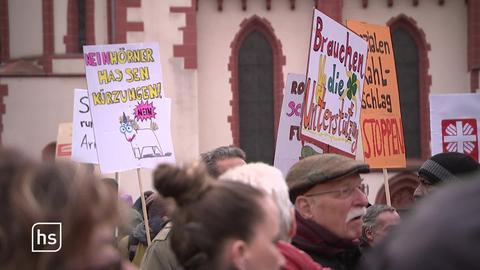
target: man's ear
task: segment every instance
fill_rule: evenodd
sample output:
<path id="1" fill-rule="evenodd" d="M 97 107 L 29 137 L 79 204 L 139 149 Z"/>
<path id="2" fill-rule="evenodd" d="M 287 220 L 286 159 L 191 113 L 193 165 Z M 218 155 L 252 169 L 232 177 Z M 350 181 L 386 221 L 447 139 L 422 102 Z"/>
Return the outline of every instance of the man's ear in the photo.
<path id="1" fill-rule="evenodd" d="M 365 235 L 369 243 L 372 243 L 374 240 L 374 233 L 372 229 L 370 228 L 365 228 Z"/>
<path id="2" fill-rule="evenodd" d="M 237 239 L 233 241 L 230 247 L 230 252 L 232 261 L 235 267 L 235 269 L 243 270 L 247 270 L 246 259 L 247 247 L 245 241 Z"/>
<path id="3" fill-rule="evenodd" d="M 295 235 L 297 230 L 297 225 L 295 215 L 295 210 L 293 207 L 290 209 L 291 215 L 291 224 L 290 229 L 288 233 L 288 239 L 292 239 Z"/>
<path id="4" fill-rule="evenodd" d="M 297 210 L 304 219 L 311 219 L 313 218 L 313 214 L 312 207 L 310 200 L 306 197 L 301 195 L 297 197 L 295 201 L 295 206 Z"/>

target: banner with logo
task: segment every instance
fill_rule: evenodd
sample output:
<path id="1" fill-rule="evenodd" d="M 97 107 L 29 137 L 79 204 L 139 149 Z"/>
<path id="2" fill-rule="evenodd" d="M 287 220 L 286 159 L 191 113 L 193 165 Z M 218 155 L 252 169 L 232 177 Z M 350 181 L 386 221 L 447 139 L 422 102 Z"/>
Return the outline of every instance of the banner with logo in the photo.
<path id="1" fill-rule="evenodd" d="M 431 137 L 431 143 L 432 155 L 444 152 L 458 152 L 466 154 L 479 161 L 479 143 L 480 100 L 480 94 L 461 93 L 463 94 L 435 94 L 430 95 L 430 115 Z"/>

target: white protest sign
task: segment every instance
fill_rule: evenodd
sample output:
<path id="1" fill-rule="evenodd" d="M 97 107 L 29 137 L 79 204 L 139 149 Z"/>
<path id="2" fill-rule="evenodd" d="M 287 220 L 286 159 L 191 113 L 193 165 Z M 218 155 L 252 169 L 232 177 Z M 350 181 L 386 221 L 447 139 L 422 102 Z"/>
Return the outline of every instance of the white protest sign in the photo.
<path id="1" fill-rule="evenodd" d="M 83 89 L 74 89 L 74 109 L 73 113 L 72 136 L 72 160 L 82 163 L 86 163 L 97 164 L 98 162 L 96 147 L 93 129 L 93 122 L 91 117 L 88 96 L 88 91 Z"/>
<path id="2" fill-rule="evenodd" d="M 163 81 L 160 60 L 159 47 L 157 43 L 140 43 L 138 44 L 125 44 L 84 46 L 84 55 L 90 106 L 92 117 L 100 167 L 102 173 L 109 173 L 123 171 L 138 168 L 153 168 L 160 163 L 165 162 L 173 163 L 175 160 L 171 135 L 170 121 L 171 117 L 171 99 L 162 98 Z"/>
<path id="3" fill-rule="evenodd" d="M 302 157 L 317 153 L 323 153 L 322 149 L 307 143 L 303 143 L 300 139 L 300 131 L 301 111 L 304 91 L 305 89 L 305 75 L 289 73 L 287 76 L 287 82 L 283 94 L 283 99 L 279 125 L 277 135 L 276 148 L 275 153 L 274 166 L 282 171 L 285 176 L 291 167 Z"/>
<path id="4" fill-rule="evenodd" d="M 444 152 L 458 152 L 466 154 L 479 161 L 479 143 L 480 99 L 480 94 L 462 93 L 464 94 L 440 94 L 430 95 L 430 115 L 431 137 L 431 143 L 432 155 Z"/>
<path id="5" fill-rule="evenodd" d="M 348 156 L 355 156 L 358 144 L 359 136 L 360 111 L 362 98 L 363 84 L 367 59 L 367 42 L 347 28 L 315 9 L 313 16 L 306 84 L 301 127 L 301 138 L 322 147 L 327 145 Z M 334 152 L 332 149 L 327 152 Z"/>

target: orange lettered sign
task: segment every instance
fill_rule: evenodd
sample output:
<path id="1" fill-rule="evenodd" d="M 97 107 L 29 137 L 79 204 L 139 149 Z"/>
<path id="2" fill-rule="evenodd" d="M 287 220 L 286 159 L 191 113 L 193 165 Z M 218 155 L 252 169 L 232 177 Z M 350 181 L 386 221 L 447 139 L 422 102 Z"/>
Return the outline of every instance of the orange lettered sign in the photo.
<path id="1" fill-rule="evenodd" d="M 404 138 L 396 73 L 394 54 L 389 27 L 385 26 L 369 24 L 351 20 L 347 22 L 347 27 L 356 33 L 368 42 L 368 50 L 367 65 L 361 107 L 360 128 L 363 139 L 363 148 L 365 161 L 373 168 L 400 168 L 406 166 Z"/>

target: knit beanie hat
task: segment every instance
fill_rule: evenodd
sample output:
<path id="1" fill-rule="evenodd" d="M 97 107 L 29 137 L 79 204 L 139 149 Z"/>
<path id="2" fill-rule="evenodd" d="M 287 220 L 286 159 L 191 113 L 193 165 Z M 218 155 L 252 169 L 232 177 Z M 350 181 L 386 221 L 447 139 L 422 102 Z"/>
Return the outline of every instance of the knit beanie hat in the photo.
<path id="1" fill-rule="evenodd" d="M 444 153 L 440 153 L 433 156 L 424 163 L 419 170 L 418 174 L 429 182 L 430 184 L 435 185 L 446 182 L 458 181 L 460 176 L 468 173 L 472 173 L 480 169 L 480 164 L 471 157 L 462 153 L 452 152 L 446 152 Z"/>

